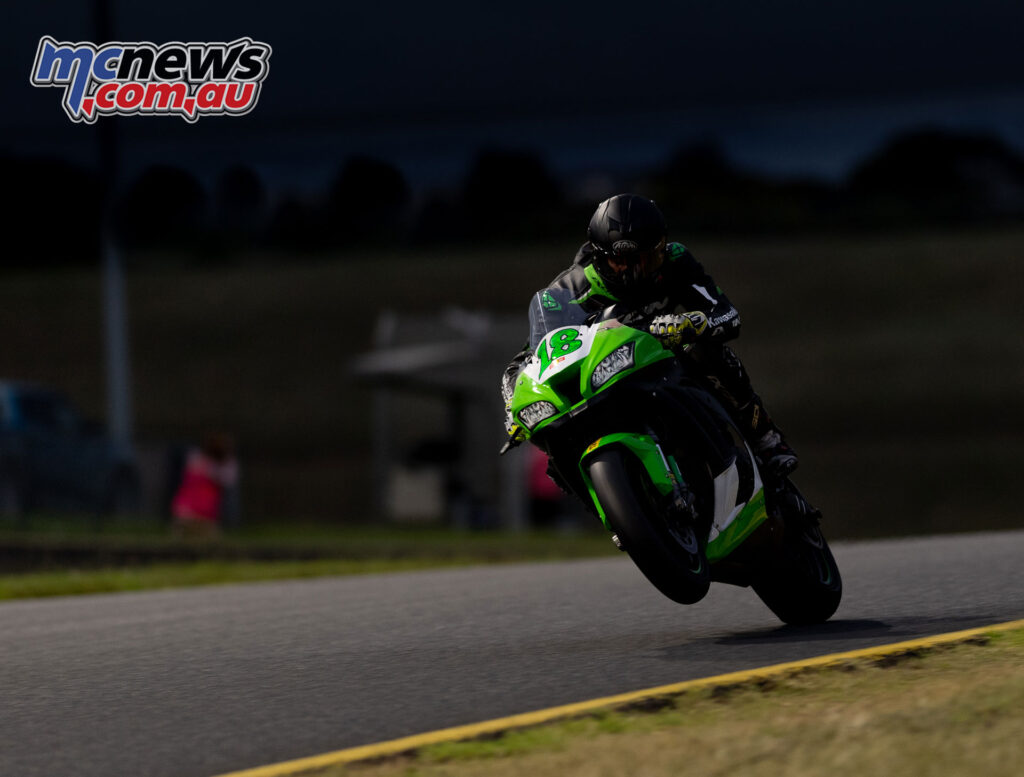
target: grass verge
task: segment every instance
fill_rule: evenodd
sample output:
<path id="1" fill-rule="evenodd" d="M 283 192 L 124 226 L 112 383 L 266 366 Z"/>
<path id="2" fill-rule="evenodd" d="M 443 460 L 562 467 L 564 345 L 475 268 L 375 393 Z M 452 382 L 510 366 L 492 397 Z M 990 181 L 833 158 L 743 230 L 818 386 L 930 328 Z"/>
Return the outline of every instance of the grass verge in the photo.
<path id="1" fill-rule="evenodd" d="M 851 660 L 834 667 L 805 670 L 771 679 L 702 689 L 620 710 L 604 711 L 587 716 L 476 740 L 435 745 L 374 763 L 352 764 L 303 773 L 320 777 L 355 775 L 362 777 L 462 777 L 467 775 L 554 777 L 573 775 L 727 775 L 843 775 L 885 774 L 891 777 L 927 775 L 1018 775 L 1024 749 L 1024 629 L 1017 629 L 950 646 L 939 646 L 884 658 Z"/>
<path id="2" fill-rule="evenodd" d="M 32 532 L 0 531 L 0 593 L 0 600 L 20 598 L 155 589 L 187 586 L 405 571 L 476 564 L 582 558 L 618 554 L 605 532 L 577 531 L 481 532 L 431 528 L 407 529 L 256 526 L 225 537 L 207 541 L 185 541 L 137 524 L 110 524 L 101 532 L 88 533 L 84 527 L 58 518 L 38 518 Z"/>
<path id="3" fill-rule="evenodd" d="M 251 582 L 393 572 L 479 563 L 478 559 L 453 557 L 445 559 L 330 559 L 306 561 L 205 561 L 137 567 L 63 570 L 0 576 L 0 600 L 83 594 L 134 591 L 241 582 Z"/>

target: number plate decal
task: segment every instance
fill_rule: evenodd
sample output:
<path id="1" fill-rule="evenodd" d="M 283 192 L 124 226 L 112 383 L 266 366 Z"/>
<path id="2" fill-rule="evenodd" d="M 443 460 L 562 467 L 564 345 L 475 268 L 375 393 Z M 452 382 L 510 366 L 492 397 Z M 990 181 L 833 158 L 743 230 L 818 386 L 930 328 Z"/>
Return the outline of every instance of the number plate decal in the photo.
<path id="1" fill-rule="evenodd" d="M 579 326 L 581 327 L 565 327 L 549 332 L 537 347 L 535 358 L 527 368 L 527 373 L 535 382 L 546 382 L 560 372 L 585 358 L 591 351 L 597 327 Z"/>

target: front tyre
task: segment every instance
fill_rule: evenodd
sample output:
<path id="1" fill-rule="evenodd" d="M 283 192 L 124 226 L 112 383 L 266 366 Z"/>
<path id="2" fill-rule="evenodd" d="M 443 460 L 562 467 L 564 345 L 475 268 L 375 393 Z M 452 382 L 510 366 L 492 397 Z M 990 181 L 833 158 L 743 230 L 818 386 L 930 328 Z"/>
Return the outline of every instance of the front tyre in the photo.
<path id="1" fill-rule="evenodd" d="M 687 522 L 673 520 L 657 508 L 658 496 L 640 462 L 631 454 L 616 446 L 597 450 L 586 462 L 590 479 L 611 528 L 635 564 L 653 585 L 667 597 L 681 604 L 692 604 L 703 598 L 708 592 L 711 580 L 709 564 L 693 527 Z"/>

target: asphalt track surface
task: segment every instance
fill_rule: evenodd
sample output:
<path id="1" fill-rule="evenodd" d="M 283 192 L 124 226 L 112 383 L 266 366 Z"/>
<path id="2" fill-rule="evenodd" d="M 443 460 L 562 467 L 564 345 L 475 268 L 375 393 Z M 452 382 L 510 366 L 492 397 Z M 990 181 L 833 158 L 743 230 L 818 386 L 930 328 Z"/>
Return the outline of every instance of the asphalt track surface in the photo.
<path id="1" fill-rule="evenodd" d="M 833 545 L 844 578 L 845 596 L 837 615 L 825 626 L 799 629 L 782 626 L 750 590 L 716 584 L 703 602 L 686 608 L 662 598 L 625 558 L 520 565 L 16 602 L 0 604 L 0 776 L 202 777 L 442 728 L 690 679 L 1024 618 L 1024 531 Z"/>

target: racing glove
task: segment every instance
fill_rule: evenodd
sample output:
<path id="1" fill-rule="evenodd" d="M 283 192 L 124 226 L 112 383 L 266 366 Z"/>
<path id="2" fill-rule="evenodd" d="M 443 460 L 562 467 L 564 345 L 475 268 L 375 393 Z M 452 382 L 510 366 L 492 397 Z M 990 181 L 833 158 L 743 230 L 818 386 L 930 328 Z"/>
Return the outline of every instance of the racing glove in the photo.
<path id="1" fill-rule="evenodd" d="M 507 438 L 503 452 L 525 441 L 525 434 L 523 429 L 517 422 L 512 414 L 511 407 L 516 381 L 525 364 L 526 360 L 530 353 L 529 348 L 525 347 L 504 370 L 501 380 L 501 392 L 504 405 L 505 417 L 505 429 Z"/>
<path id="2" fill-rule="evenodd" d="M 708 322 L 706 316 L 700 312 L 689 312 L 682 314 L 665 314 L 655 317 L 651 322 L 649 328 L 650 333 L 664 343 L 667 347 L 672 348 L 695 342 L 699 336 L 706 331 Z"/>
<path id="3" fill-rule="evenodd" d="M 509 408 L 506 406 L 506 412 L 505 427 L 507 438 L 500 451 L 502 455 L 512 448 L 516 447 L 526 441 L 525 431 L 515 420 Z"/>
<path id="4" fill-rule="evenodd" d="M 505 427 L 510 443 L 515 446 L 526 440 L 523 428 L 513 420 L 511 414 L 507 414 Z"/>

